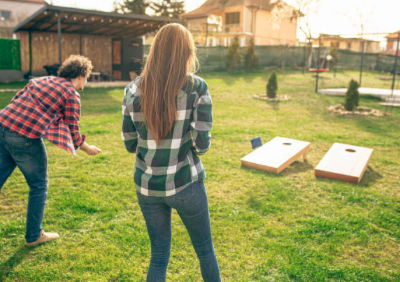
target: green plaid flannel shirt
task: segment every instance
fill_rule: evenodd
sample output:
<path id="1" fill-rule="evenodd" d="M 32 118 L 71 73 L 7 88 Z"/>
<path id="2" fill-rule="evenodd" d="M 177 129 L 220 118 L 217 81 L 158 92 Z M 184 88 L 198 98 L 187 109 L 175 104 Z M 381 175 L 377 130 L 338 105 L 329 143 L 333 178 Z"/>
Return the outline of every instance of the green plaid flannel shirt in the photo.
<path id="1" fill-rule="evenodd" d="M 138 77 L 125 88 L 125 93 L 122 105 L 122 139 L 127 150 L 132 153 L 136 153 L 134 180 L 138 192 L 144 195 L 162 197 L 174 195 L 182 190 L 190 184 L 206 177 L 205 170 L 198 156 L 207 153 L 211 143 L 211 136 L 209 132 L 212 128 L 212 103 L 206 82 L 200 77 L 193 75 L 193 82 L 189 82 L 188 87 L 184 86 L 179 94 L 179 109 L 177 118 L 171 130 L 165 139 L 156 144 L 151 134 L 146 130 L 139 100 Z"/>

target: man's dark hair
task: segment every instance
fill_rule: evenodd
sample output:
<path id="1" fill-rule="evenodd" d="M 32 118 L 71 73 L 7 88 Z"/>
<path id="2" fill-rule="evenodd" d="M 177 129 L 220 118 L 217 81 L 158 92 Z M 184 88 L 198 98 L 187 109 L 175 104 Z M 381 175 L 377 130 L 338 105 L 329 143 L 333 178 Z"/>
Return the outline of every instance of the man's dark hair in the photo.
<path id="1" fill-rule="evenodd" d="M 70 57 L 65 60 L 59 69 L 57 73 L 58 76 L 61 77 L 69 79 L 73 79 L 79 77 L 77 76 L 89 77 L 93 68 L 91 61 L 87 58 L 83 56 L 75 55 L 71 55 Z"/>

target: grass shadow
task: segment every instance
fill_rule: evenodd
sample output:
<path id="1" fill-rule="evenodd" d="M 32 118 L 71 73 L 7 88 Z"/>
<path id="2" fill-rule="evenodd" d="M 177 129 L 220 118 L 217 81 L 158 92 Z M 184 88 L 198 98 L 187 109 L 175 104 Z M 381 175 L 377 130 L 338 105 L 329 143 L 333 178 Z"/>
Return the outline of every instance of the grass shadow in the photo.
<path id="1" fill-rule="evenodd" d="M 295 161 L 295 162 L 290 165 L 278 174 L 272 173 L 267 171 L 259 170 L 252 168 L 247 167 L 242 165 L 241 168 L 252 173 L 253 174 L 258 174 L 258 175 L 262 174 L 266 174 L 270 176 L 282 177 L 283 176 L 300 173 L 301 172 L 305 172 L 314 169 L 313 165 L 312 165 L 306 161 L 304 162 Z"/>
<path id="2" fill-rule="evenodd" d="M 297 174 L 303 172 L 309 171 L 314 169 L 313 165 L 306 161 L 300 162 L 302 161 L 296 161 L 290 165 L 280 173 L 282 173 L 282 175 L 286 175 Z"/>
<path id="3" fill-rule="evenodd" d="M 360 186 L 365 187 L 369 186 L 369 185 L 374 183 L 378 180 L 382 179 L 383 177 L 380 173 L 376 171 L 372 168 L 369 166 L 368 166 L 359 184 Z"/>
<path id="4" fill-rule="evenodd" d="M 253 168 L 248 167 L 241 165 L 241 167 L 240 168 L 253 174 L 258 175 L 265 175 L 277 177 L 282 177 L 282 175 L 273 173 L 266 171 L 260 170 Z"/>
<path id="5" fill-rule="evenodd" d="M 7 278 L 13 271 L 24 259 L 27 255 L 29 255 L 32 250 L 37 247 L 32 248 L 28 248 L 24 246 L 22 246 L 6 261 L 0 265 L 0 281 L 3 281 L 3 279 Z"/>
<path id="6" fill-rule="evenodd" d="M 275 102 L 271 101 L 273 102 L 265 102 L 275 111 L 279 111 L 279 103 L 280 105 L 279 101 Z"/>

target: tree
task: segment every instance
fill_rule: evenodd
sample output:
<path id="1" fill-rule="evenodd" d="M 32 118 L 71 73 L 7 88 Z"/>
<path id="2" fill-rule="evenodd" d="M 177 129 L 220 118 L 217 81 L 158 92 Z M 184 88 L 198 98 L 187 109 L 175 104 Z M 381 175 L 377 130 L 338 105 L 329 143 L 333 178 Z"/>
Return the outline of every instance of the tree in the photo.
<path id="1" fill-rule="evenodd" d="M 338 60 L 339 56 L 336 46 L 333 43 L 330 48 L 330 54 L 332 58 L 334 64 L 336 65 L 336 64 Z"/>
<path id="2" fill-rule="evenodd" d="M 173 19 L 174 18 L 178 18 L 180 14 L 185 13 L 184 2 L 185 1 L 171 1 L 170 6 L 171 11 Z"/>
<path id="3" fill-rule="evenodd" d="M 170 13 L 169 12 L 169 2 L 171 1 L 163 0 L 160 2 L 152 2 L 151 4 L 151 8 L 156 16 L 169 17 Z"/>
<path id="4" fill-rule="evenodd" d="M 258 66 L 258 57 L 256 53 L 255 52 L 255 48 L 253 39 L 251 39 L 250 42 L 251 43 L 247 46 L 245 55 L 244 59 L 244 63 L 245 69 L 249 70 L 256 69 Z"/>
<path id="5" fill-rule="evenodd" d="M 273 72 L 270 77 L 267 84 L 266 88 L 267 92 L 267 96 L 270 98 L 276 98 L 277 94 L 278 86 L 277 81 L 277 77 L 275 72 Z"/>
<path id="6" fill-rule="evenodd" d="M 376 12 L 376 6 L 370 3 L 366 3 L 365 1 L 359 0 L 352 1 L 348 1 L 350 2 L 346 5 L 348 9 L 344 9 L 341 15 L 347 20 L 349 24 L 351 23 L 356 30 L 356 32 L 360 38 L 363 38 L 365 28 L 371 28 L 376 29 L 375 25 L 377 21 L 381 20 L 379 16 Z"/>
<path id="7" fill-rule="evenodd" d="M 227 51 L 226 61 L 226 65 L 228 69 L 232 71 L 236 70 L 237 66 L 240 64 L 242 56 L 240 53 L 239 37 L 234 37 Z"/>
<path id="8" fill-rule="evenodd" d="M 146 1 L 148 0 L 124 0 L 123 4 L 118 4 L 114 1 L 114 6 L 115 12 L 119 12 L 127 14 L 131 13 L 134 14 L 146 15 L 146 10 L 149 6 L 150 4 Z"/>
<path id="9" fill-rule="evenodd" d="M 345 95 L 345 109 L 348 111 L 354 111 L 355 107 L 357 107 L 359 104 L 359 94 L 358 89 L 359 85 L 356 81 L 352 79 L 349 84 L 348 90 L 347 91 Z"/>
<path id="10" fill-rule="evenodd" d="M 152 2 L 151 4 L 151 8 L 156 16 L 159 16 L 173 18 L 178 18 L 180 14 L 185 13 L 184 5 L 184 1 L 176 0 L 160 0 L 157 2 Z"/>
<path id="11" fill-rule="evenodd" d="M 317 13 L 318 11 L 319 0 L 295 0 L 291 1 L 295 9 L 279 0 L 271 0 L 271 4 L 275 4 L 272 10 L 272 20 L 274 25 L 279 25 L 280 21 L 291 18 L 296 17 L 298 20 L 298 26 L 305 36 L 307 42 L 309 46 L 307 65 L 308 69 L 311 65 L 312 61 L 312 45 L 313 39 L 312 32 L 310 26 L 310 16 Z"/>

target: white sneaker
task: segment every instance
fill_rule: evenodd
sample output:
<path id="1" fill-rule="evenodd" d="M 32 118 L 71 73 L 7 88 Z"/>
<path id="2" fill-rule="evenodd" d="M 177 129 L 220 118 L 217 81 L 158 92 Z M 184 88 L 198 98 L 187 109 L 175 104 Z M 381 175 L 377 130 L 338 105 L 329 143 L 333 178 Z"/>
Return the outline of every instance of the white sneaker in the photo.
<path id="1" fill-rule="evenodd" d="M 42 243 L 48 242 L 56 239 L 59 238 L 59 234 L 55 233 L 47 233 L 42 230 L 40 237 L 35 241 L 30 243 L 26 243 L 27 248 L 28 247 L 32 247 L 38 245 Z"/>

